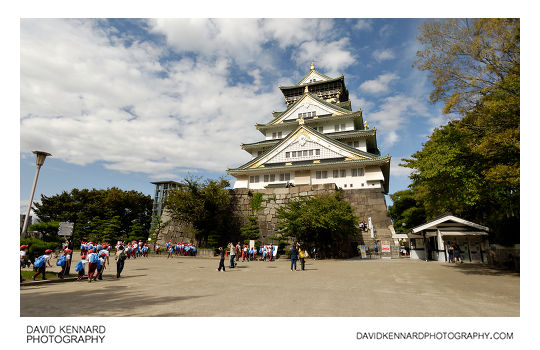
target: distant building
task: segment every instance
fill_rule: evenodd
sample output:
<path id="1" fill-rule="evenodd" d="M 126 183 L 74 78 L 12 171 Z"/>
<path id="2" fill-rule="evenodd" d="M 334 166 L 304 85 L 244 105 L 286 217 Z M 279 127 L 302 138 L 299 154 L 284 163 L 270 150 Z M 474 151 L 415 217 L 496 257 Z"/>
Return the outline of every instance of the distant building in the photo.
<path id="1" fill-rule="evenodd" d="M 152 218 L 156 216 L 161 217 L 163 210 L 163 206 L 164 202 L 167 197 L 169 191 L 172 190 L 179 189 L 181 185 L 180 183 L 173 181 L 161 181 L 157 182 L 152 182 L 152 184 L 156 185 L 155 194 L 153 204 Z"/>

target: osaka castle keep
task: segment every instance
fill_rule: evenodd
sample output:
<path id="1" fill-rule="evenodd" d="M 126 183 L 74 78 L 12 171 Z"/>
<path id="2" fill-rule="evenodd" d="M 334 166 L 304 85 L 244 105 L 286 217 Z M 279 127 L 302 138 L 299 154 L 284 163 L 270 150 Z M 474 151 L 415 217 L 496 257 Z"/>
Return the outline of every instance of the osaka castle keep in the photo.
<path id="1" fill-rule="evenodd" d="M 251 160 L 235 169 L 228 169 L 228 173 L 237 178 L 234 188 L 262 189 L 276 187 L 324 184 L 331 183 L 345 190 L 376 188 L 388 193 L 390 156 L 381 156 L 377 145 L 375 128 L 369 129 L 367 123 L 363 119 L 362 110 L 353 111 L 343 75 L 337 78 L 331 78 L 317 71 L 312 64 L 309 72 L 296 85 L 279 87 L 284 96 L 286 107 L 284 112 L 274 112 L 272 120 L 265 124 L 257 124 L 256 127 L 266 139 L 262 141 L 240 145 L 243 149 L 253 156 Z"/>
<path id="2" fill-rule="evenodd" d="M 227 169 L 228 174 L 235 177 L 234 192 L 238 200 L 239 211 L 245 211 L 245 216 L 250 215 L 248 194 L 259 192 L 267 195 L 264 210 L 257 216 L 263 239 L 276 231 L 277 221 L 275 214 L 277 207 L 299 196 L 326 193 L 342 189 L 344 200 L 349 201 L 360 221 L 372 223 L 373 231 L 359 232 L 358 244 L 370 246 L 379 241 L 392 241 L 391 221 L 386 215 L 386 206 L 384 195 L 388 193 L 389 187 L 390 155 L 382 156 L 377 146 L 376 129 L 368 127 L 361 110 L 353 111 L 343 76 L 332 78 L 317 71 L 312 62 L 310 70 L 296 85 L 280 87 L 287 108 L 281 112 L 273 112 L 271 120 L 264 124 L 256 124 L 256 128 L 264 137 L 264 141 L 242 144 L 242 149 L 251 154 L 252 159 L 239 167 Z"/>

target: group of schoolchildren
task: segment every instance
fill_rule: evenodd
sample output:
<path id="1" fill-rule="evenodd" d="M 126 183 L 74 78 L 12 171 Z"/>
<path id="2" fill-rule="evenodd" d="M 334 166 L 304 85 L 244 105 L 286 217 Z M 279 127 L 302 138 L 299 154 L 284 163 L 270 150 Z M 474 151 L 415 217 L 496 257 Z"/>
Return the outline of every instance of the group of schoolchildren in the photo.
<path id="1" fill-rule="evenodd" d="M 192 243 L 177 242 L 173 243 L 171 239 L 170 241 L 166 243 L 166 250 L 168 254 L 167 258 L 171 258 L 176 255 L 177 256 L 196 256 L 197 250 L 196 246 Z M 157 252 L 159 248 L 155 251 Z"/>
<path id="2" fill-rule="evenodd" d="M 77 279 L 81 280 L 84 278 L 86 266 L 88 266 L 88 270 L 87 274 L 89 282 L 98 280 L 102 280 L 103 273 L 109 262 L 112 246 L 108 243 L 104 243 L 82 242 L 80 261 L 76 264 L 74 268 L 78 275 Z M 148 256 L 148 247 L 137 242 L 133 242 L 126 244 L 120 242 L 115 246 L 117 265 L 117 272 L 116 277 L 119 278 L 124 266 L 124 262 L 130 256 L 134 258 L 137 256 Z M 37 276 L 41 274 L 43 280 L 46 280 L 46 266 L 52 267 L 51 262 L 53 251 L 50 249 L 46 249 L 44 254 L 36 258 L 32 263 L 35 273 L 32 277 L 34 281 Z M 63 279 L 65 275 L 69 274 L 72 258 L 72 250 L 68 248 L 68 244 L 63 244 L 61 252 L 56 258 L 56 265 L 61 267 L 58 277 Z M 28 245 L 21 245 L 20 249 L 21 269 L 26 264 L 26 260 L 28 253 Z M 24 280 L 21 273 L 21 282 Z"/>

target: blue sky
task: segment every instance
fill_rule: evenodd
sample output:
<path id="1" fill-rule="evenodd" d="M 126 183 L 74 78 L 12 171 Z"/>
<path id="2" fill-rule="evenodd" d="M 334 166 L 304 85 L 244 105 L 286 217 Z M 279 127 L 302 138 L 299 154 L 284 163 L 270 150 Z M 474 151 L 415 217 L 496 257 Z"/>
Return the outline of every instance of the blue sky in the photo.
<path id="1" fill-rule="evenodd" d="M 152 181 L 169 179 L 179 181 L 188 174 L 215 178 L 226 175 L 226 168 L 239 166 L 250 158 L 240 147 L 241 143 L 259 141 L 264 137 L 254 128 L 254 124 L 270 121 L 273 111 L 283 111 L 285 105 L 278 86 L 296 84 L 308 71 L 313 60 L 317 70 L 332 77 L 344 74 L 354 110 L 362 109 L 370 127 L 376 126 L 380 152 L 392 155 L 390 193 L 405 189 L 409 183 L 408 170 L 397 166 L 401 159 L 417 151 L 436 126 L 446 123 L 448 116 L 441 115 L 441 106 L 428 103 L 432 87 L 427 74 L 412 67 L 419 44 L 416 38 L 421 19 L 348 19 L 85 19 L 22 19 L 20 23 L 20 199 L 21 213 L 25 211 L 35 170 L 33 150 L 43 150 L 53 154 L 41 169 L 35 200 L 42 194 L 49 196 L 76 188 L 118 188 L 152 194 Z"/>

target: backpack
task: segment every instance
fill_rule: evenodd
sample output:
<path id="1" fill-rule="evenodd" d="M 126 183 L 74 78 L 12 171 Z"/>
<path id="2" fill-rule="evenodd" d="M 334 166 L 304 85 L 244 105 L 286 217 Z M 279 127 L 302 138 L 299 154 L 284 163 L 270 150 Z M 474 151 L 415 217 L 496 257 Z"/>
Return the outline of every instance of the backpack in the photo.
<path id="1" fill-rule="evenodd" d="M 56 265 L 59 266 L 64 266 L 66 262 L 66 256 L 61 256 L 61 257 L 57 259 Z"/>
<path id="2" fill-rule="evenodd" d="M 82 261 L 80 261 L 76 264 L 75 268 L 76 269 L 74 270 L 78 272 L 83 270 L 84 269 L 84 265 L 83 265 Z"/>
<path id="3" fill-rule="evenodd" d="M 98 261 L 98 257 L 96 253 L 92 253 L 91 255 L 90 253 L 90 257 L 89 262 L 93 263 L 97 263 Z"/>
<path id="4" fill-rule="evenodd" d="M 44 266 L 45 261 L 45 257 L 43 256 L 37 257 L 33 264 L 34 268 L 39 268 L 43 266 Z"/>
<path id="5" fill-rule="evenodd" d="M 98 270 L 101 269 L 101 261 L 99 258 L 97 261 L 97 268 Z"/>

